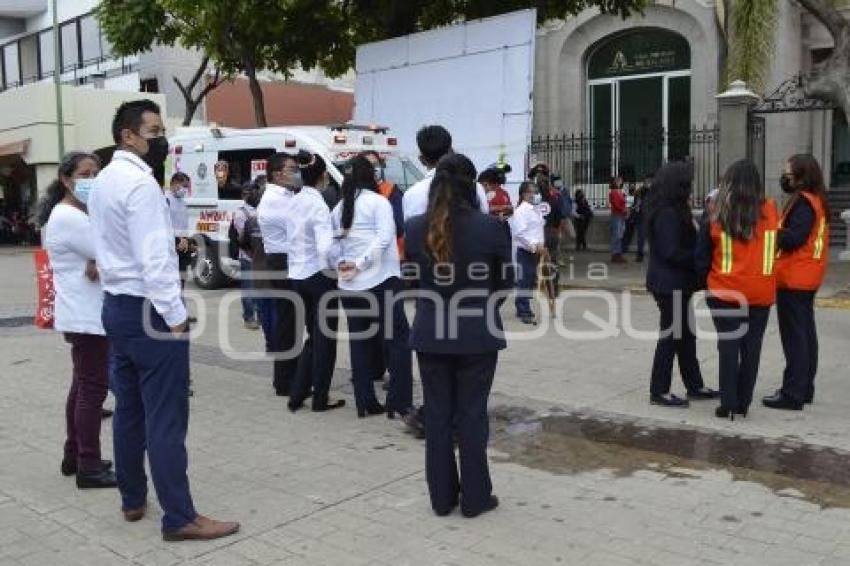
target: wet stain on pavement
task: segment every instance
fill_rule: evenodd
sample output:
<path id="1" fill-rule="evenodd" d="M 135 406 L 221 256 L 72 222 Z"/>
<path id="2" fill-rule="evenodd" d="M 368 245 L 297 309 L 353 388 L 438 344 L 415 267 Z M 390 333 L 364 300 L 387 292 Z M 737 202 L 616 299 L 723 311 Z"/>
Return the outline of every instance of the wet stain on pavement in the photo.
<path id="1" fill-rule="evenodd" d="M 649 471 L 664 474 L 667 478 L 681 482 L 700 479 L 705 472 L 719 469 L 727 471 L 735 481 L 756 482 L 772 490 L 777 496 L 801 499 L 824 507 L 850 507 L 850 452 L 790 441 L 731 435 L 708 430 L 654 426 L 623 420 L 614 416 L 559 412 L 539 415 L 526 408 L 502 406 L 491 410 L 493 425 L 492 446 L 506 456 L 495 461 L 509 462 L 553 473 L 570 475 L 607 469 L 616 477 L 627 477 L 639 471 Z M 729 522 L 741 519 L 730 517 Z"/>

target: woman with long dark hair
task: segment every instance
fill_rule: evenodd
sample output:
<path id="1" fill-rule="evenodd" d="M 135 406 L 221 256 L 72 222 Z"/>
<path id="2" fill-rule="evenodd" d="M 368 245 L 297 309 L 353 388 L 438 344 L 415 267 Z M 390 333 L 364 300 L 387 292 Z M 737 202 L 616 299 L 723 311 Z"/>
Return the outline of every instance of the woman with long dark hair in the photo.
<path id="1" fill-rule="evenodd" d="M 774 202 L 766 197 L 758 170 L 750 160 L 739 160 L 731 165 L 725 173 L 700 235 L 697 253 L 698 272 L 707 279 L 708 301 L 718 336 L 720 397 L 722 402 L 716 411 L 716 417 L 733 419 L 736 414 L 746 416 L 751 403 L 758 372 L 763 338 L 771 306 L 776 300 L 775 253 L 779 218 Z"/>
<path id="2" fill-rule="evenodd" d="M 336 237 L 330 256 L 332 265 L 338 272 L 338 287 L 346 292 L 342 299 L 348 321 L 351 362 L 357 413 L 359 418 L 385 413 L 391 418 L 396 414 L 407 415 L 412 409 L 412 354 L 408 344 L 409 334 L 405 318 L 403 328 L 394 314 L 394 295 L 402 289 L 398 248 L 396 244 L 396 227 L 392 204 L 379 193 L 372 162 L 364 154 L 354 158 L 347 164 L 341 191 L 343 200 L 333 209 L 332 220 Z M 390 375 L 389 391 L 384 406 L 377 400 L 373 380 L 376 362 L 384 351 Z"/>
<path id="3" fill-rule="evenodd" d="M 778 409 L 801 410 L 804 404 L 813 402 L 815 377 L 818 363 L 818 343 L 814 309 L 815 296 L 824 279 L 829 257 L 829 223 L 830 213 L 821 169 L 814 156 L 799 154 L 791 157 L 786 163 L 781 182 L 782 190 L 791 196 L 783 209 L 777 243 L 780 252 L 776 264 L 777 288 L 777 312 L 781 339 L 786 362 L 781 388 L 772 396 L 762 399 L 765 406 Z"/>
<path id="4" fill-rule="evenodd" d="M 103 293 L 94 259 L 95 253 L 86 203 L 92 180 L 101 168 L 98 156 L 76 151 L 65 156 L 59 166 L 57 179 L 49 186 L 46 196 L 39 205 L 38 220 L 43 230 L 43 240 L 52 266 L 55 292 L 54 329 L 64 333 L 65 341 L 71 345 L 73 375 L 66 405 L 66 424 L 67 436 L 61 468 L 62 475 L 75 475 L 78 488 L 98 488 L 117 487 L 116 478 L 110 469 L 112 464 L 101 459 L 100 433 L 103 404 L 107 396 L 108 378 L 108 344 L 101 320 Z"/>
<path id="5" fill-rule="evenodd" d="M 716 392 L 705 387 L 696 353 L 696 340 L 693 328 L 693 311 L 691 299 L 697 288 L 697 274 L 693 259 L 697 233 L 690 204 L 692 190 L 693 168 L 686 163 L 671 163 L 662 167 L 657 173 L 650 199 L 646 207 L 646 226 L 652 251 L 646 280 L 647 289 L 652 293 L 660 312 L 660 333 L 655 352 L 651 377 L 650 400 L 652 404 L 670 407 L 687 407 L 690 399 L 710 399 L 716 397 Z M 670 393 L 674 358 L 678 358 L 679 371 L 687 391 L 687 398 L 682 398 Z"/>
<path id="6" fill-rule="evenodd" d="M 476 191 L 476 170 L 468 158 L 459 153 L 440 159 L 431 185 L 427 213 L 410 219 L 406 226 L 406 252 L 420 275 L 421 296 L 417 299 L 416 312 L 411 332 L 411 345 L 417 354 L 425 399 L 426 469 L 432 508 L 440 516 L 447 515 L 459 504 L 464 515 L 470 518 L 495 508 L 499 501 L 492 493 L 486 450 L 489 435 L 487 403 L 495 372 L 498 351 L 506 347 L 499 310 L 512 281 L 510 239 L 501 220 L 478 211 Z M 455 459 L 453 432 L 459 437 L 460 474 Z"/>

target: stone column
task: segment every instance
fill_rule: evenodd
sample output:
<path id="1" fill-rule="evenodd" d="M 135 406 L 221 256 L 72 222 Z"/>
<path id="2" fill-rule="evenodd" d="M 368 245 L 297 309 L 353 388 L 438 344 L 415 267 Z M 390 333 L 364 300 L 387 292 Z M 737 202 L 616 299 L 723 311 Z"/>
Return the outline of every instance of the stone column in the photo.
<path id="1" fill-rule="evenodd" d="M 728 90 L 716 96 L 718 103 L 719 145 L 719 162 L 720 176 L 735 161 L 748 157 L 748 142 L 749 138 L 748 115 L 750 107 L 760 98 L 748 89 L 745 82 L 739 80 L 731 83 Z"/>

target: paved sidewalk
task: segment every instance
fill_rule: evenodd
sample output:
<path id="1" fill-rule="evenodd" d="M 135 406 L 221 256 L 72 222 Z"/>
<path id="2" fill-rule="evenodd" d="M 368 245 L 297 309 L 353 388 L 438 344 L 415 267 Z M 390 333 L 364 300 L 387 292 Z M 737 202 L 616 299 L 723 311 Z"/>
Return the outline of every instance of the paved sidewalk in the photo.
<path id="1" fill-rule="evenodd" d="M 597 330 L 596 318 L 615 317 L 616 336 L 595 340 L 566 339 L 551 325 L 532 340 L 515 335 L 500 361 L 491 406 L 495 424 L 491 454 L 495 490 L 503 502 L 499 510 L 475 520 L 435 517 L 429 509 L 425 480 L 423 444 L 383 417 L 357 419 L 351 407 L 319 416 L 308 411 L 292 415 L 271 391 L 269 361 L 243 362 L 228 356 L 227 349 L 244 353 L 259 348 L 259 333 L 241 329 L 237 302 L 226 291 L 200 294 L 206 327 L 193 342 L 192 372 L 195 383 L 189 439 L 190 475 L 199 512 L 244 523 L 240 535 L 212 543 L 165 544 L 159 538 L 159 512 L 152 492 L 150 516 L 138 524 L 123 523 L 115 491 L 80 491 L 58 473 L 64 429 L 63 405 L 71 367 L 67 347 L 56 334 L 25 326 L 0 329 L 0 565 L 151 565 L 180 564 L 257 565 L 567 565 L 584 566 L 793 565 L 846 566 L 850 561 L 850 489 L 840 467 L 835 478 L 799 479 L 783 467 L 785 457 L 804 470 L 819 472 L 819 454 L 850 463 L 850 438 L 847 434 L 850 394 L 845 378 L 850 320 L 842 309 L 817 309 L 822 351 L 816 404 L 802 413 L 778 413 L 755 406 L 748 420 L 720 421 L 713 416 L 714 403 L 699 403 L 684 412 L 649 406 L 647 389 L 653 342 L 625 330 L 630 326 L 649 332 L 657 325 L 655 306 L 647 296 L 569 297 L 558 322 L 573 330 Z M 636 427 L 648 436 L 660 429 L 683 430 L 682 442 L 699 430 L 692 456 L 671 458 L 663 449 L 649 450 L 539 429 L 542 416 L 576 414 L 587 421 L 588 432 L 597 423 Z M 8 285 L 0 310 L 26 305 L 27 257 L 0 257 L 0 268 Z M 769 326 L 757 396 L 775 388 L 783 361 L 773 320 Z M 750 438 L 768 451 L 747 466 L 716 451 L 719 438 Z M 334 393 L 351 401 L 347 345 L 340 343 Z M 701 340 L 699 355 L 707 383 L 717 385 L 714 342 Z M 509 331 L 529 332 L 507 312 Z M 112 453 L 108 424 L 102 438 L 106 456 Z M 617 308 L 607 311 L 609 297 Z"/>

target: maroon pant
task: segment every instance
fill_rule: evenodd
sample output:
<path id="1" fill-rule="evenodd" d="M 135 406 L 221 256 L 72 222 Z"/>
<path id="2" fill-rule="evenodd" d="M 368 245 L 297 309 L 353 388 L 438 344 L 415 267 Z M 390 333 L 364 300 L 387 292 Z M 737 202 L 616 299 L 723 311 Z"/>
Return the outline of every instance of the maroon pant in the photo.
<path id="1" fill-rule="evenodd" d="M 100 469 L 101 455 L 100 447 L 101 413 L 108 389 L 108 342 L 105 336 L 88 334 L 66 333 L 64 338 L 71 346 L 73 366 L 73 378 L 66 405 L 66 416 L 67 438 L 65 445 L 65 458 L 69 460 L 76 459 L 78 471 L 94 471 Z"/>

